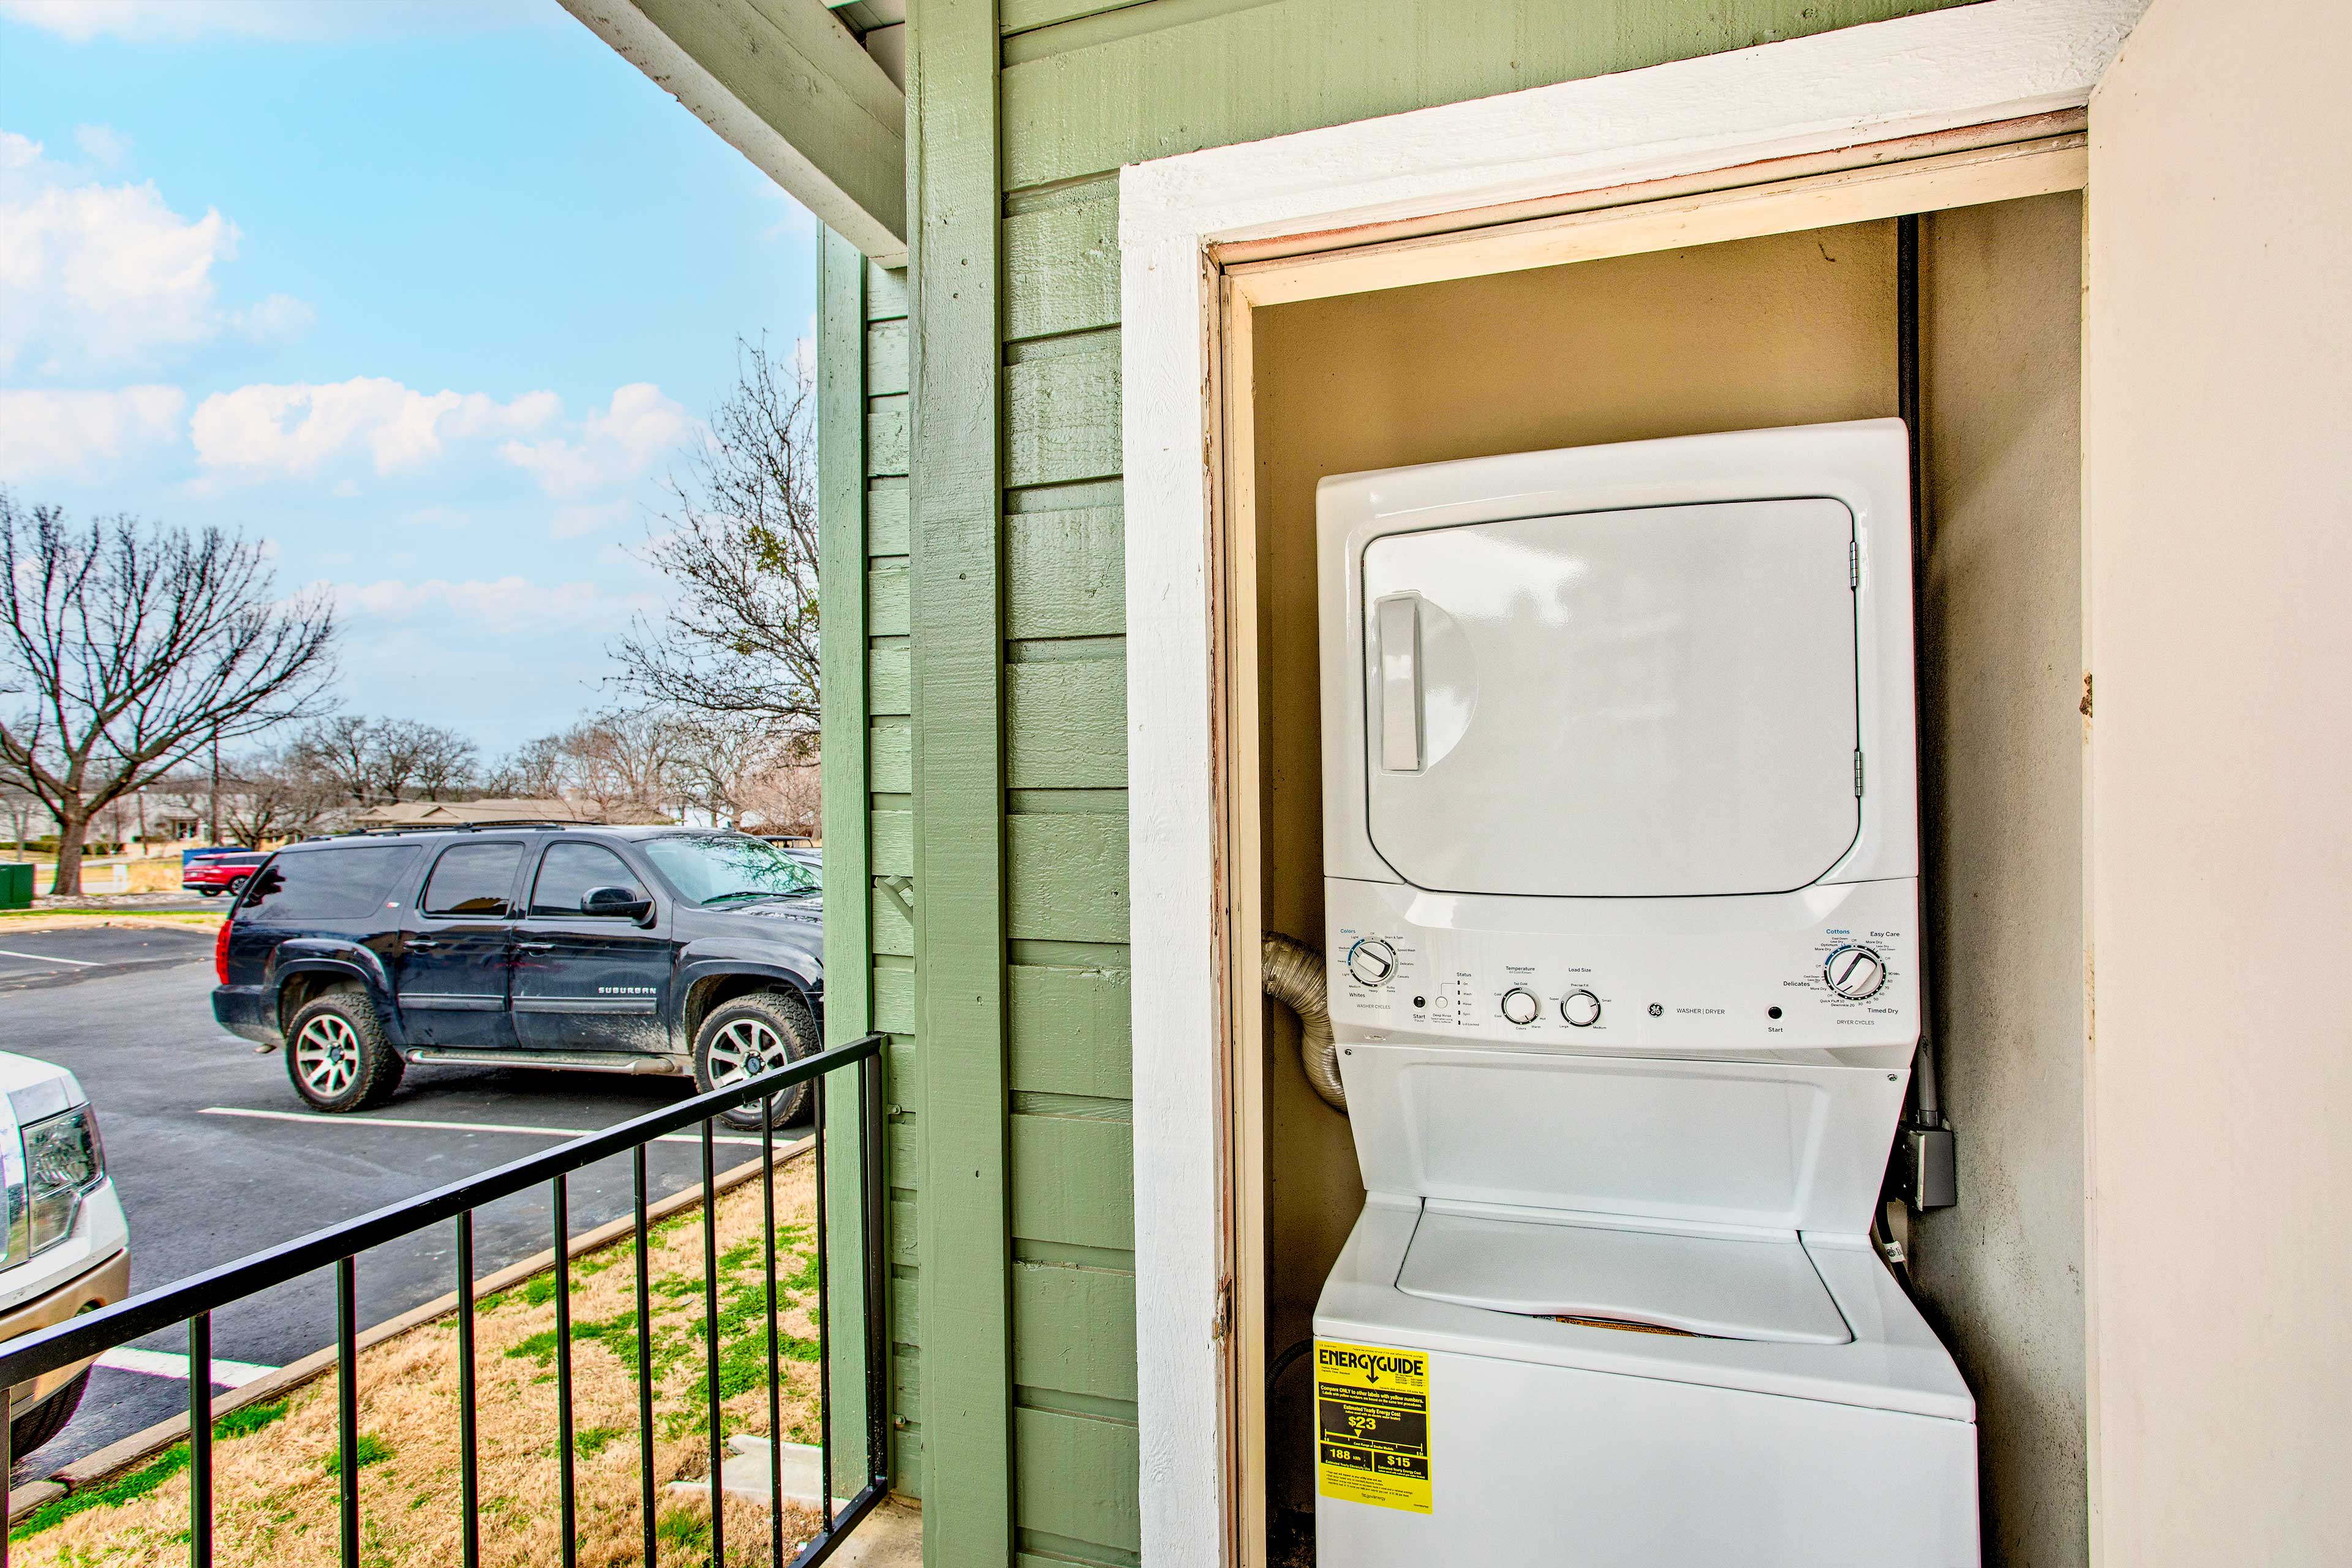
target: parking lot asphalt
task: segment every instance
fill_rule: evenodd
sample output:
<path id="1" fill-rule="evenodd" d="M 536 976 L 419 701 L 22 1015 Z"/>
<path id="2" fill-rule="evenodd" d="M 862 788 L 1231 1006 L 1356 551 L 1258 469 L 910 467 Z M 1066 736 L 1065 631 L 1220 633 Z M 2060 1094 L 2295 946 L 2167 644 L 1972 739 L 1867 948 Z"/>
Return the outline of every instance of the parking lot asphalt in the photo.
<path id="1" fill-rule="evenodd" d="M 205 931 L 70 929 L 11 933 L 0 928 L 10 970 L 0 970 L 0 1046 L 73 1070 L 96 1107 L 109 1167 L 130 1218 L 133 1290 L 142 1292 L 561 1142 L 562 1133 L 601 1129 L 675 1102 L 690 1090 L 685 1079 L 460 1067 L 411 1067 L 399 1094 L 381 1110 L 360 1116 L 317 1117 L 292 1093 L 280 1055 L 226 1035 L 210 1017 L 211 937 Z M 184 1331 L 174 1329 L 100 1362 L 75 1420 L 58 1438 L 16 1465 L 16 1480 L 34 1479 L 186 1407 Z M 334 1342 L 332 1271 L 322 1271 L 215 1313 L 213 1354 L 249 1368 L 277 1368 Z M 358 1318 L 363 1329 L 454 1289 L 454 1229 L 447 1226 L 361 1255 Z M 551 1195 L 541 1188 L 483 1208 L 476 1218 L 477 1278 L 552 1245 Z M 631 1171 L 625 1156 L 576 1173 L 570 1181 L 570 1225 L 574 1235 L 631 1211 Z M 658 1197 L 699 1180 L 700 1149 L 690 1141 L 656 1144 L 648 1154 L 649 1184 Z M 757 1156 L 755 1136 L 715 1148 L 720 1171 Z"/>

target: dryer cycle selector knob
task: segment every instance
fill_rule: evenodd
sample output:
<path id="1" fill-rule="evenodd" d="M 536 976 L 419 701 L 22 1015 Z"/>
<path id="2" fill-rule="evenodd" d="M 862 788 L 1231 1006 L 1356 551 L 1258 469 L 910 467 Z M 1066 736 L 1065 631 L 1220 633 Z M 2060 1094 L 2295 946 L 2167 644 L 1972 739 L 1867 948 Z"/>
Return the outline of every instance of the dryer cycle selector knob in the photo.
<path id="1" fill-rule="evenodd" d="M 1503 994 L 1500 1004 L 1501 1011 L 1505 1018 L 1515 1025 L 1524 1026 L 1533 1023 L 1541 1010 L 1540 1002 L 1535 994 L 1523 987 L 1514 986 Z"/>
<path id="2" fill-rule="evenodd" d="M 1372 986 L 1383 984 L 1392 977 L 1397 968 L 1396 953 L 1391 945 L 1377 938 L 1359 940 L 1350 949 L 1347 960 L 1347 967 L 1355 979 L 1364 985 Z"/>
<path id="3" fill-rule="evenodd" d="M 1878 994 L 1887 980 L 1887 970 L 1882 955 L 1865 945 L 1849 944 L 1833 951 L 1824 963 L 1824 981 L 1834 994 L 1847 1000 L 1865 1000 Z"/>
<path id="4" fill-rule="evenodd" d="M 1601 1004 L 1596 994 L 1587 989 L 1577 989 L 1561 997 L 1559 1007 L 1563 1020 L 1571 1026 L 1588 1027 L 1598 1022 L 1601 1013 Z"/>

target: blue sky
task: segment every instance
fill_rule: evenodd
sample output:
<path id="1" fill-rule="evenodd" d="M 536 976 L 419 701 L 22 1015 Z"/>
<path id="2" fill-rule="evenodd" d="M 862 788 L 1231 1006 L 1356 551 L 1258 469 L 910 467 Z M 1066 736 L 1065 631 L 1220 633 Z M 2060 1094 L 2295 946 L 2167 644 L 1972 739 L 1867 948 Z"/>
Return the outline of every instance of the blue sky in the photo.
<path id="1" fill-rule="evenodd" d="M 493 756 L 604 703 L 610 637 L 661 601 L 662 582 L 628 553 L 653 525 L 664 476 L 731 379 L 739 333 L 787 353 L 813 331 L 815 229 L 810 217 L 738 153 L 549 0 L 0 0 L 0 479 L 22 502 L 235 529 L 271 542 L 280 592 L 324 584 L 344 614 L 341 695 L 345 707 L 453 725 Z"/>

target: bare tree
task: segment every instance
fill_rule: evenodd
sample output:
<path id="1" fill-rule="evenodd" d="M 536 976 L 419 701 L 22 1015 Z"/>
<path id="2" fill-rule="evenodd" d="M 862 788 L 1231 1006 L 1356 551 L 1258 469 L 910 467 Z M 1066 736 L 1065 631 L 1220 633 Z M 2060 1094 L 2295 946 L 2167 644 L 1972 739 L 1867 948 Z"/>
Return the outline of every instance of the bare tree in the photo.
<path id="1" fill-rule="evenodd" d="M 614 710 L 575 727 L 559 739 L 568 792 L 595 805 L 606 816 L 628 811 L 671 816 L 677 803 L 677 779 L 680 731 L 675 721 L 644 710 Z"/>
<path id="2" fill-rule="evenodd" d="M 818 566 L 819 546 L 810 392 L 788 363 L 779 364 L 762 345 L 738 341 L 739 383 L 714 412 L 700 444 L 686 458 L 686 476 L 670 479 L 671 504 L 643 553 L 677 588 L 677 598 L 659 620 L 638 619 L 612 650 L 624 669 L 617 683 L 651 704 L 695 719 L 727 717 L 803 749 L 815 743 L 820 712 Z"/>
<path id="3" fill-rule="evenodd" d="M 33 792 L 59 821 L 60 839 L 53 893 L 79 893 L 82 848 L 94 813 L 159 777 L 206 743 L 248 736 L 299 715 L 334 676 L 332 605 L 317 594 L 278 602 L 262 547 L 209 529 L 194 533 L 120 516 L 73 529 L 56 507 L 20 511 L 12 497 L 0 491 L 0 695 L 22 705 L 0 722 L 0 773 Z"/>
<path id="4" fill-rule="evenodd" d="M 362 716 L 338 713 L 313 720 L 299 731 L 292 745 L 300 765 L 330 780 L 342 795 L 354 805 L 370 804 L 373 786 L 373 722 Z"/>
<path id="5" fill-rule="evenodd" d="M 474 743 L 451 729 L 409 721 L 388 722 L 387 729 L 398 728 L 416 788 L 427 800 L 438 801 L 472 791 L 479 758 Z"/>
<path id="6" fill-rule="evenodd" d="M 311 721 L 298 735 L 293 747 L 301 766 L 331 780 L 347 800 L 359 805 L 397 802 L 418 795 L 436 801 L 470 791 L 477 763 L 476 746 L 453 730 L 415 721 L 338 714 Z"/>
<path id="7" fill-rule="evenodd" d="M 0 782 L 0 815 L 5 815 L 10 828 L 10 842 L 17 859 L 21 860 L 32 821 L 37 814 L 45 814 L 41 802 L 31 791 L 15 783 Z"/>
<path id="8" fill-rule="evenodd" d="M 566 768 L 562 736 L 543 736 L 524 743 L 494 766 L 485 779 L 485 787 L 491 795 L 509 798 L 550 799 L 560 796 L 564 786 Z"/>
<path id="9" fill-rule="evenodd" d="M 234 842 L 258 847 L 268 841 L 291 839 L 314 831 L 341 801 L 339 784 L 310 766 L 299 747 L 290 744 L 230 761 L 225 767 L 221 815 Z"/>

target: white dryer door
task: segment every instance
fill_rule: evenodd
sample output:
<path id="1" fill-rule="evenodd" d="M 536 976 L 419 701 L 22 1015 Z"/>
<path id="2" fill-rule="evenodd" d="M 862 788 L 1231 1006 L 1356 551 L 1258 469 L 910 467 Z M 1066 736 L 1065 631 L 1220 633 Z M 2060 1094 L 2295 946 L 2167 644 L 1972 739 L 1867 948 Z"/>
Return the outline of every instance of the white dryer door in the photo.
<path id="1" fill-rule="evenodd" d="M 1406 882 L 1434 890 L 1491 894 L 1641 897 L 1779 892 L 1811 884 L 1843 856 L 1859 831 L 1853 517 L 1836 500 L 1798 499 L 1555 516 L 1397 533 L 1372 540 L 1362 554 L 1369 826 L 1374 847 Z"/>

